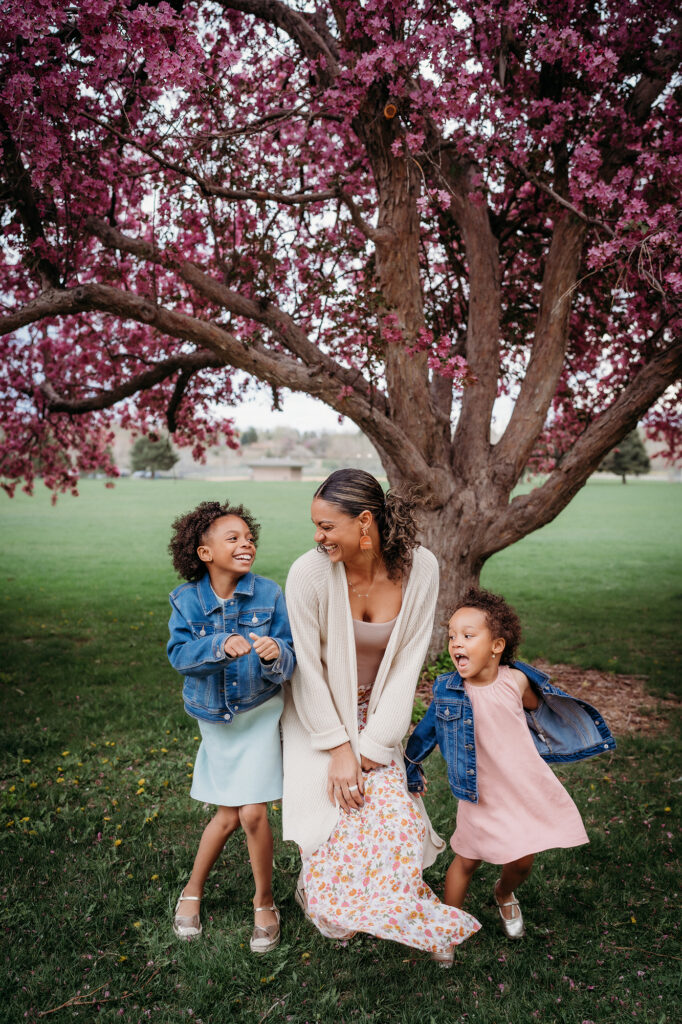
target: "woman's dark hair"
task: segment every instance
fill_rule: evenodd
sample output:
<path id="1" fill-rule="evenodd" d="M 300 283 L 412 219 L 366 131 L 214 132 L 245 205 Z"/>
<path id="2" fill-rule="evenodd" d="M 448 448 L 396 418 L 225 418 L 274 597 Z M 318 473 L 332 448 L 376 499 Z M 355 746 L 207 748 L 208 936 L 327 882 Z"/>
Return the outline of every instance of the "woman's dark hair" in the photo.
<path id="1" fill-rule="evenodd" d="M 348 468 L 335 471 L 319 486 L 314 496 L 337 506 L 349 517 L 358 517 L 365 509 L 372 513 L 377 526 L 381 543 L 381 551 L 390 579 L 395 579 L 407 573 L 412 563 L 413 550 L 418 545 L 417 534 L 418 527 L 415 515 L 416 502 L 402 496 L 391 490 L 385 492 L 377 480 L 370 474 L 361 470 Z"/>
<path id="2" fill-rule="evenodd" d="M 502 637 L 505 641 L 505 647 L 500 656 L 500 664 L 512 665 L 516 658 L 516 649 L 521 639 L 522 631 L 520 621 L 514 609 L 507 603 L 503 597 L 481 588 L 471 587 L 463 596 L 457 608 L 465 607 L 478 609 L 485 614 L 487 625 L 494 638 Z"/>
<path id="3" fill-rule="evenodd" d="M 206 565 L 198 556 L 197 549 L 205 540 L 207 532 L 216 520 L 225 516 L 236 516 L 245 522 L 252 535 L 255 544 L 258 540 L 260 526 L 254 519 L 250 511 L 242 505 L 231 506 L 229 502 L 207 501 L 199 504 L 195 509 L 178 517 L 172 524 L 173 533 L 168 548 L 171 554 L 174 567 L 180 576 L 191 582 L 199 581 L 206 571 Z"/>

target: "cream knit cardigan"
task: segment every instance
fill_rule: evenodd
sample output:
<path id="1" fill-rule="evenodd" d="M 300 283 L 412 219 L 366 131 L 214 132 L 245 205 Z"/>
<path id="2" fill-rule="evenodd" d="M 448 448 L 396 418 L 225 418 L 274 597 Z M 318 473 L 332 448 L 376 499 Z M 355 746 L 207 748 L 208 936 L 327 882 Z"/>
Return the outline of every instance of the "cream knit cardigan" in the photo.
<path id="1" fill-rule="evenodd" d="M 438 565 L 432 552 L 420 546 L 414 552 L 412 568 L 404 591 L 402 605 L 371 692 L 366 727 L 359 736 L 357 721 L 357 676 L 354 633 L 344 563 L 332 563 L 326 555 L 311 549 L 291 566 L 286 585 L 286 601 L 297 661 L 290 684 L 285 685 L 285 706 L 282 718 L 284 770 L 283 811 L 283 837 L 298 844 L 304 857 L 310 856 L 331 834 L 341 811 L 327 796 L 328 750 L 349 740 L 356 756 L 363 755 L 384 765 L 394 761 L 405 771 L 401 742 L 409 727 L 416 687 L 431 635 L 438 588 Z M 422 866 L 429 866 L 446 845 L 434 831 L 419 797 L 412 797 L 426 825 Z"/>

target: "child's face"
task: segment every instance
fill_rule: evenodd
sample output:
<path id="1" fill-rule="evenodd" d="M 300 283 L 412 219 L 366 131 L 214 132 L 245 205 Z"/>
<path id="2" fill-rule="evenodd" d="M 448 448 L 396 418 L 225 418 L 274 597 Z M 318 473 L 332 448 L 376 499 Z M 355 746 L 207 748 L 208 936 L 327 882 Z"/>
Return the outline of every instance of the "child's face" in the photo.
<path id="1" fill-rule="evenodd" d="M 229 515 L 220 517 L 212 523 L 197 551 L 200 558 L 207 563 L 207 568 L 237 575 L 245 575 L 250 569 L 255 559 L 256 551 L 255 544 L 250 530 L 247 525 L 240 517 Z"/>
<path id="2" fill-rule="evenodd" d="M 500 655 L 504 649 L 505 641 L 501 638 L 494 638 L 489 626 L 484 612 L 475 608 L 464 607 L 456 610 L 449 623 L 449 635 L 448 650 L 458 672 L 463 679 L 475 682 L 480 681 L 485 682 L 493 680 L 496 674 Z"/>

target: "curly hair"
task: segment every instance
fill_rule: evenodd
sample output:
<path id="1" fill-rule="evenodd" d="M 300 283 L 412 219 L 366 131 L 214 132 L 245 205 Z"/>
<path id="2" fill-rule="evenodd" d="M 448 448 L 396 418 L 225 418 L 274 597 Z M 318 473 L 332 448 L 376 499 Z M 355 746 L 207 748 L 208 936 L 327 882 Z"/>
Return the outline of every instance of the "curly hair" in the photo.
<path id="1" fill-rule="evenodd" d="M 215 520 L 225 516 L 236 516 L 245 522 L 252 535 L 255 545 L 258 540 L 260 524 L 256 522 L 249 510 L 242 505 L 232 505 L 227 501 L 221 503 L 217 501 L 206 501 L 201 503 L 194 509 L 176 518 L 172 524 L 173 533 L 168 547 L 176 572 L 183 578 L 190 582 L 196 582 L 202 578 L 206 571 L 206 565 L 198 556 L 197 549 L 205 540 L 206 535 Z"/>
<path id="2" fill-rule="evenodd" d="M 313 496 L 336 505 L 349 517 L 358 517 L 365 509 L 372 513 L 378 529 L 381 545 L 381 553 L 390 579 L 395 580 L 406 574 L 411 567 L 414 548 L 420 543 L 417 539 L 418 526 L 415 514 L 416 502 L 392 491 L 385 492 L 374 476 L 362 470 L 348 468 L 334 471 L 318 488 Z"/>
<path id="3" fill-rule="evenodd" d="M 458 608 L 466 607 L 478 609 L 485 614 L 487 625 L 494 638 L 502 637 L 505 641 L 505 647 L 500 657 L 500 664 L 513 665 L 516 657 L 516 649 L 521 640 L 522 630 L 520 621 L 514 609 L 505 601 L 503 597 L 481 588 L 471 587 L 466 592 L 459 603 Z"/>

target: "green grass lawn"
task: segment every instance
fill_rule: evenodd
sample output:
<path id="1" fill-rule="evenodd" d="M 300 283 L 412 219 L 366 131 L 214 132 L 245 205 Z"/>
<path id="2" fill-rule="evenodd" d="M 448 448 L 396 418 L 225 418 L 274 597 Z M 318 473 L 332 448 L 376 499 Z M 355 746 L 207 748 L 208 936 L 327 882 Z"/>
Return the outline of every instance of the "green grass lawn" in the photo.
<path id="1" fill-rule="evenodd" d="M 474 881 L 469 908 L 483 923 L 482 931 L 462 947 L 450 972 L 403 947 L 360 936 L 346 945 L 323 940 L 303 919 L 293 900 L 298 852 L 279 838 L 279 808 L 271 808 L 276 835 L 276 895 L 283 914 L 283 944 L 267 959 L 249 955 L 251 877 L 243 837 L 232 838 L 206 889 L 203 941 L 178 945 L 169 929 L 172 908 L 190 867 L 206 812 L 187 795 L 199 732 L 182 710 L 179 678 L 165 661 L 167 593 L 176 582 L 166 552 L 170 520 L 202 499 L 226 496 L 249 505 L 264 525 L 256 569 L 283 582 L 290 561 L 313 544 L 308 505 L 313 485 L 125 480 L 112 491 L 85 481 L 79 499 L 61 498 L 53 509 L 46 494 L 0 501 L 3 543 L 0 570 L 3 606 L 0 857 L 4 943 L 0 1020 L 207 1022 L 372 1022 L 376 1024 L 551 1024 L 619 1024 L 626 1020 L 671 1024 L 679 1018 L 674 997 L 679 980 L 679 867 L 673 848 L 679 837 L 679 744 L 675 736 L 622 740 L 615 754 L 560 770 L 582 812 L 591 841 L 587 848 L 543 854 L 522 893 L 529 938 L 513 946 L 497 930 L 490 895 L 497 869 L 486 866 Z M 680 692 L 677 634 L 682 591 L 679 523 L 682 487 L 639 481 L 590 484 L 555 522 L 490 561 L 482 580 L 514 602 L 525 624 L 523 655 L 642 674 L 654 692 Z M 430 760 L 428 806 L 441 835 L 450 835 L 455 813 L 437 753 Z M 441 891 L 447 855 L 426 874 L 434 890 Z"/>

